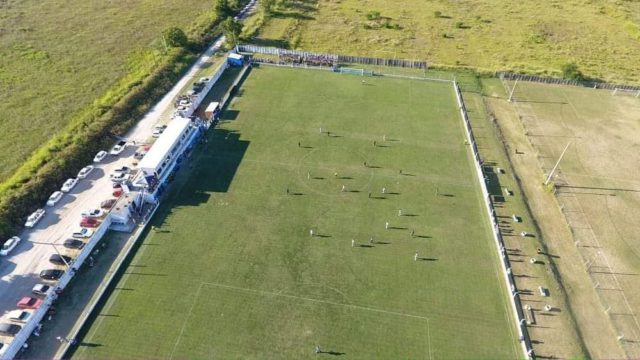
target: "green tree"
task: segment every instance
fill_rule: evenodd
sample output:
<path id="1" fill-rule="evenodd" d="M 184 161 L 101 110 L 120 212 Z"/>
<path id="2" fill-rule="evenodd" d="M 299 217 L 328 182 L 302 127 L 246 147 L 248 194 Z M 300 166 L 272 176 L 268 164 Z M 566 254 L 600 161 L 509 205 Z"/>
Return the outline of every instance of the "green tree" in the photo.
<path id="1" fill-rule="evenodd" d="M 276 2 L 276 0 L 260 0 L 260 4 L 262 9 L 266 15 L 272 15 L 273 13 Z"/>
<path id="2" fill-rule="evenodd" d="M 231 46 L 235 46 L 238 42 L 242 29 L 242 24 L 236 21 L 231 17 L 227 17 L 221 24 L 227 43 Z"/>
<path id="3" fill-rule="evenodd" d="M 188 43 L 188 39 L 186 35 L 183 30 L 177 27 L 171 27 L 164 30 L 162 33 L 165 44 L 169 47 L 185 47 Z"/>
<path id="4" fill-rule="evenodd" d="M 577 64 L 573 63 L 567 63 L 561 66 L 563 67 L 561 68 L 563 76 L 565 79 L 576 80 L 584 80 L 585 78 L 581 71 L 578 68 Z"/>
<path id="5" fill-rule="evenodd" d="M 216 14 L 218 18 L 224 18 L 231 14 L 231 9 L 228 0 L 214 0 L 214 7 Z"/>

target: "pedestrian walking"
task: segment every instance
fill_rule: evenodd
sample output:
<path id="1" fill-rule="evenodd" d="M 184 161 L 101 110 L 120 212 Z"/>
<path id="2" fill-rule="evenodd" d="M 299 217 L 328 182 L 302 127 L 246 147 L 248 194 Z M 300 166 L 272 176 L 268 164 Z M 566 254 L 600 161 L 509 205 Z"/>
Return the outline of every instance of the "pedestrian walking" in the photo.
<path id="1" fill-rule="evenodd" d="M 385 222 L 385 229 L 388 230 L 389 226 L 389 222 Z"/>
<path id="2" fill-rule="evenodd" d="M 368 165 L 366 161 L 363 163 L 364 167 L 368 167 Z"/>
<path id="3" fill-rule="evenodd" d="M 286 194 L 289 195 L 290 193 L 290 192 L 289 188 L 286 188 Z"/>
<path id="4" fill-rule="evenodd" d="M 373 146 L 376 147 L 377 145 L 377 143 L 374 139 L 373 144 Z"/>
<path id="5" fill-rule="evenodd" d="M 327 136 L 330 137 L 331 136 L 331 132 L 329 131 L 327 131 Z"/>
<path id="6" fill-rule="evenodd" d="M 322 128 L 320 126 L 319 131 L 321 135 L 323 132 Z"/>
<path id="7" fill-rule="evenodd" d="M 318 354 L 322 352 L 320 346 L 316 346 L 314 350 L 315 353 Z"/>
<path id="8" fill-rule="evenodd" d="M 415 230 L 413 228 L 411 231 L 411 238 L 413 238 L 415 234 Z"/>
<path id="9" fill-rule="evenodd" d="M 398 211 L 398 216 L 402 216 L 403 215 L 403 211 L 404 210 L 400 209 Z"/>
<path id="10" fill-rule="evenodd" d="M 301 143 L 299 141 L 298 143 L 298 147 L 300 148 L 301 147 Z"/>
<path id="11" fill-rule="evenodd" d="M 345 192 L 346 190 L 346 186 L 344 185 L 342 185 L 341 192 Z"/>
<path id="12" fill-rule="evenodd" d="M 334 172 L 334 177 L 338 177 L 338 172 Z"/>
<path id="13" fill-rule="evenodd" d="M 416 252 L 414 256 L 414 261 L 417 261 L 419 256 L 420 255 Z"/>
<path id="14" fill-rule="evenodd" d="M 382 190 L 382 194 L 385 194 L 386 192 L 386 187 L 383 187 Z"/>
<path id="15" fill-rule="evenodd" d="M 374 237 L 370 237 L 369 242 L 370 244 L 374 244 Z"/>
<path id="16" fill-rule="evenodd" d="M 307 175 L 307 179 L 310 179 L 310 172 L 308 172 Z"/>
<path id="17" fill-rule="evenodd" d="M 400 175 L 402 175 L 402 169 L 400 169 L 399 172 Z"/>
<path id="18" fill-rule="evenodd" d="M 371 198 L 371 192 L 368 193 L 368 198 Z"/>
<path id="19" fill-rule="evenodd" d="M 351 241 L 351 247 L 355 247 L 355 241 L 353 238 Z"/>
<path id="20" fill-rule="evenodd" d="M 313 229 L 310 229 L 310 236 L 313 237 L 315 233 Z"/>

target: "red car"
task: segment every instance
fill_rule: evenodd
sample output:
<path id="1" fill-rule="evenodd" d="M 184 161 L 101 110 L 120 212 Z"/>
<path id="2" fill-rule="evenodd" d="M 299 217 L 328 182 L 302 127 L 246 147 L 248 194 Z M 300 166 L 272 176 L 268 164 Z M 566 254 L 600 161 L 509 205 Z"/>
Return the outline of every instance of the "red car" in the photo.
<path id="1" fill-rule="evenodd" d="M 80 223 L 80 226 L 83 227 L 91 227 L 93 228 L 98 226 L 99 224 L 99 222 L 94 218 L 83 218 Z"/>
<path id="2" fill-rule="evenodd" d="M 42 304 L 43 300 L 37 298 L 25 296 L 17 303 L 17 307 L 23 309 L 35 309 L 39 308 Z"/>
<path id="3" fill-rule="evenodd" d="M 113 191 L 112 195 L 115 197 L 120 197 L 123 193 L 123 192 L 122 188 L 118 188 L 114 191 Z"/>

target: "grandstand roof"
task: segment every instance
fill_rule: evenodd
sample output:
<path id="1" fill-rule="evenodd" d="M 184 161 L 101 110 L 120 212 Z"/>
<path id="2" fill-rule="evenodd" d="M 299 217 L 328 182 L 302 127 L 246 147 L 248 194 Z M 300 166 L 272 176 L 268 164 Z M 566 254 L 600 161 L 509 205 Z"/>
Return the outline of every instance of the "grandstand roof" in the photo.
<path id="1" fill-rule="evenodd" d="M 190 119 L 178 117 L 171 121 L 165 130 L 140 162 L 139 168 L 144 169 L 150 169 L 154 171 L 162 164 L 167 154 L 179 140 L 184 131 L 190 124 Z"/>

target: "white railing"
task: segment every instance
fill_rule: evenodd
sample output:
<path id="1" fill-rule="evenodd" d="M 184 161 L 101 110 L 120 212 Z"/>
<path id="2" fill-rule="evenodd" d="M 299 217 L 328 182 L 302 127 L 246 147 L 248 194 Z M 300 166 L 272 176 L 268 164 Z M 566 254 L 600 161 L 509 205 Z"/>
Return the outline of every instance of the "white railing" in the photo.
<path id="1" fill-rule="evenodd" d="M 521 345 L 524 355 L 528 359 L 532 359 L 534 355 L 526 323 L 525 315 L 518 294 L 514 278 L 511 271 L 511 266 L 505 249 L 502 235 L 500 230 L 491 198 L 487 188 L 477 146 L 472 129 L 464 103 L 461 92 L 456 81 L 452 81 L 453 85 L 468 141 L 472 150 L 472 154 L 474 158 L 474 165 L 484 200 L 487 212 L 491 222 L 493 236 L 499 253 L 500 261 L 505 281 L 510 293 L 509 297 L 514 316 L 517 321 L 516 325 Z"/>

